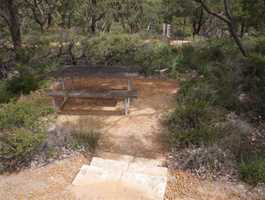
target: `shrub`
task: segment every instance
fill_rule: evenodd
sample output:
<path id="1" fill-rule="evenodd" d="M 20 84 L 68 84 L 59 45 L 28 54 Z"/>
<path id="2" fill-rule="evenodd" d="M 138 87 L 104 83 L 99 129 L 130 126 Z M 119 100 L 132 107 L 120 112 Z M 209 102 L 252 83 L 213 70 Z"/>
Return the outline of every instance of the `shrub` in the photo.
<path id="1" fill-rule="evenodd" d="M 214 143 L 218 138 L 218 130 L 215 126 L 215 121 L 221 120 L 217 117 L 219 113 L 215 110 L 208 106 L 208 102 L 194 100 L 193 102 L 189 102 L 186 104 L 182 104 L 178 105 L 175 111 L 171 115 L 168 121 L 168 125 L 170 133 L 172 144 L 178 144 L 182 146 L 197 145 L 205 144 L 206 145 Z"/>
<path id="2" fill-rule="evenodd" d="M 96 148 L 98 144 L 98 142 L 100 138 L 100 133 L 93 130 L 77 130 L 72 133 L 72 140 L 70 145 L 74 148 L 81 149 L 83 148 L 93 152 Z"/>
<path id="3" fill-rule="evenodd" d="M 202 80 L 193 80 L 181 82 L 181 87 L 177 97 L 177 102 L 180 103 L 185 103 L 187 104 L 194 101 L 194 100 L 208 102 L 209 105 L 213 105 L 216 103 L 217 99 L 217 93 L 216 89 L 211 86 L 206 80 L 200 79 Z"/>
<path id="4" fill-rule="evenodd" d="M 232 154 L 227 150 L 222 148 L 217 145 L 212 145 L 208 146 L 205 146 L 193 148 L 176 149 L 176 151 L 173 156 L 176 161 L 175 165 L 180 169 L 185 170 L 189 170 L 197 175 L 204 176 L 206 175 L 215 178 L 217 177 L 217 174 L 227 176 L 227 174 L 232 175 L 234 171 L 232 167 L 235 167 L 236 163 Z"/>
<path id="5" fill-rule="evenodd" d="M 0 98 L 0 103 L 7 103 L 13 96 L 9 90 L 8 91 L 7 81 L 2 80 L 1 82 L 0 80 L 0 95 L 1 93 Z"/>
<path id="6" fill-rule="evenodd" d="M 24 165 L 29 163 L 29 162 L 32 158 L 40 149 L 41 145 L 44 141 L 45 137 L 46 137 L 44 133 L 34 133 L 31 131 L 27 129 L 21 128 L 15 128 L 17 129 L 13 129 L 7 133 L 4 133 L 0 138 L 0 156 L 1 164 L 3 165 L 2 168 L 4 171 L 9 170 L 13 170 Z"/>
<path id="7" fill-rule="evenodd" d="M 265 56 L 263 56 L 259 54 L 252 54 L 251 57 L 246 60 L 244 60 L 244 62 L 241 67 L 243 68 L 242 77 L 242 82 L 243 88 L 242 90 L 248 94 L 252 99 L 252 101 L 249 101 L 248 104 L 247 111 L 251 110 L 252 111 L 257 115 L 259 115 L 263 117 L 265 117 L 265 105 L 264 101 L 265 95 L 265 87 L 264 89 L 265 81 L 265 71 L 264 67 L 265 63 Z"/>
<path id="8" fill-rule="evenodd" d="M 135 56 L 135 62 L 139 65 L 144 67 L 144 73 L 147 75 L 153 74 L 159 72 L 160 69 L 164 69 L 167 68 L 171 69 L 177 56 L 177 52 L 170 45 L 165 42 L 159 41 L 152 41 L 152 42 L 144 44 L 141 48 L 137 49 Z"/>
<path id="9" fill-rule="evenodd" d="M 23 75 L 16 76 L 9 80 L 8 79 L 7 90 L 9 91 L 13 94 L 16 95 L 25 94 L 29 94 L 30 92 L 35 90 L 39 88 L 39 82 L 33 75 L 27 74 L 21 74 Z"/>
<path id="10" fill-rule="evenodd" d="M 136 51 L 139 46 L 141 45 L 141 41 L 139 37 L 137 35 L 117 34 L 100 34 L 99 36 L 91 38 L 86 41 L 84 41 L 85 50 L 85 54 L 89 61 L 95 64 L 103 64 L 107 65 L 120 64 L 133 64 L 135 51 Z"/>
<path id="11" fill-rule="evenodd" d="M 99 36 L 93 37 L 83 42 L 84 50 L 85 54 L 89 62 L 94 64 L 115 65 L 138 65 L 144 68 L 143 69 L 142 72 L 148 75 L 159 72 L 159 69 L 170 68 L 174 64 L 174 60 L 177 54 L 177 52 L 168 44 L 166 42 L 154 40 L 149 41 L 142 38 L 138 35 L 118 34 L 100 34 Z"/>
<path id="12" fill-rule="evenodd" d="M 9 103 L 1 105 L 0 108 L 0 129 L 5 129 L 19 127 L 23 127 L 30 128 L 30 129 L 38 127 L 37 123 L 39 118 L 47 115 L 48 114 L 53 112 L 53 110 L 48 103 L 46 98 L 41 95 L 36 94 L 31 96 L 31 100 L 28 96 L 28 98 L 21 99 L 17 101 L 13 101 Z"/>
<path id="13" fill-rule="evenodd" d="M 252 184 L 263 183 L 265 183 L 265 159 L 263 158 L 259 158 L 259 159 L 252 161 L 246 162 L 242 162 L 240 166 L 240 170 L 241 178 L 245 181 Z"/>

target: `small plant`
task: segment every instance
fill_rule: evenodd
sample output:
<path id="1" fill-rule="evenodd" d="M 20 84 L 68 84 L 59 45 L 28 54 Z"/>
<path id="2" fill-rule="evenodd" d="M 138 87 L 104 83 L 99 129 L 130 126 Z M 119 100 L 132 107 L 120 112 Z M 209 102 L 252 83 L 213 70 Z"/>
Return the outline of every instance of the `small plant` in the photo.
<path id="1" fill-rule="evenodd" d="M 256 184 L 260 182 L 261 183 L 265 183 L 265 160 L 264 158 L 260 158 L 253 161 L 243 162 L 242 162 L 239 169 L 240 170 L 241 178 L 245 181 L 252 184 Z"/>
<path id="2" fill-rule="evenodd" d="M 195 101 L 186 104 L 182 104 L 178 105 L 175 111 L 171 115 L 168 121 L 168 125 L 172 142 L 179 144 L 182 146 L 197 145 L 206 144 L 204 145 L 210 144 L 214 142 L 218 139 L 218 129 L 214 126 L 216 118 L 218 118 L 218 110 L 213 110 L 210 106 L 209 108 L 208 102 L 202 101 Z"/>
<path id="3" fill-rule="evenodd" d="M 39 88 L 39 81 L 32 75 L 28 74 L 24 74 L 11 78 L 13 79 L 8 80 L 7 88 L 12 94 L 16 95 L 25 94 L 29 94 L 30 92 L 35 90 Z"/>
<path id="4" fill-rule="evenodd" d="M 7 81 L 3 80 L 1 80 L 0 83 L 0 103 L 6 103 L 13 97 L 13 93 L 12 95 L 11 93 L 8 89 L 8 85 Z"/>
<path id="5" fill-rule="evenodd" d="M 100 133 L 93 130 L 78 130 L 72 133 L 72 139 L 71 146 L 74 148 L 79 149 L 83 149 L 81 148 L 87 149 L 92 152 L 94 152 L 97 146 L 98 146 L 98 142 L 100 138 Z"/>
<path id="6" fill-rule="evenodd" d="M 9 170 L 14 170 L 24 165 L 27 165 L 31 160 L 34 155 L 39 151 L 41 146 L 43 143 L 46 136 L 44 133 L 35 133 L 27 129 L 21 128 L 16 128 L 18 129 L 9 130 L 8 133 L 4 133 L 0 138 L 0 158 L 2 165 L 4 171 Z"/>

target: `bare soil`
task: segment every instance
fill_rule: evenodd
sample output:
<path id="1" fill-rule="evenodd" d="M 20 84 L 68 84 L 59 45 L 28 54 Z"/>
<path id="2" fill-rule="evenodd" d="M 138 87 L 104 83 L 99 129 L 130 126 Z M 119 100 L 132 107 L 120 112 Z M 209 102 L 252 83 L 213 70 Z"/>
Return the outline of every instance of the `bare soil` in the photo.
<path id="1" fill-rule="evenodd" d="M 61 135 L 69 134 L 69 130 L 78 129 L 93 129 L 102 133 L 98 149 L 101 151 L 125 154 L 141 157 L 152 158 L 164 157 L 167 147 L 160 141 L 163 137 L 163 128 L 161 125 L 163 118 L 171 108 L 178 90 L 178 83 L 175 81 L 166 81 L 158 79 L 150 79 L 138 78 L 132 80 L 133 84 L 133 88 L 137 89 L 139 94 L 138 98 L 133 100 L 130 107 L 129 115 L 125 116 L 123 113 L 123 101 L 118 101 L 115 107 L 109 107 L 105 105 L 105 107 L 100 107 L 94 104 L 91 105 L 91 100 L 89 103 L 85 100 L 70 99 L 62 112 L 65 115 L 60 115 L 57 120 L 57 125 L 61 131 Z M 67 80 L 65 84 L 66 88 L 93 88 L 93 90 L 99 90 L 103 88 L 120 89 L 127 87 L 127 79 L 114 79 L 93 78 L 89 79 Z"/>

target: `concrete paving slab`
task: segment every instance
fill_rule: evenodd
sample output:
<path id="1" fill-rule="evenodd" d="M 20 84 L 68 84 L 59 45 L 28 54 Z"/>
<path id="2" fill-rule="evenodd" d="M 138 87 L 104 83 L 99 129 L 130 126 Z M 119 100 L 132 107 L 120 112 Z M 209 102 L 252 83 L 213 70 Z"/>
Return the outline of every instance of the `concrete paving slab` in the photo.
<path id="1" fill-rule="evenodd" d="M 97 153 L 96 151 L 96 156 L 101 158 L 106 159 L 118 161 L 121 161 L 130 162 L 134 160 L 134 157 L 129 155 L 118 154 L 118 153 L 102 152 L 98 151 Z"/>
<path id="2" fill-rule="evenodd" d="M 139 165 L 136 163 L 130 163 L 129 167 L 127 171 L 131 173 L 140 173 L 153 176 L 162 176 L 166 177 L 168 173 L 168 169 L 164 167 L 152 167 L 143 165 Z"/>
<path id="3" fill-rule="evenodd" d="M 110 171 L 112 172 L 94 166 L 90 166 L 84 165 L 79 172 L 72 183 L 73 185 L 78 186 L 83 186 L 91 184 L 109 181 L 119 181 L 122 174 L 122 171 L 120 170 Z"/>
<path id="4" fill-rule="evenodd" d="M 163 200 L 166 189 L 167 181 L 167 177 L 157 176 L 153 176 L 137 173 L 133 173 L 127 172 L 125 173 L 124 173 L 121 179 L 121 181 L 128 184 L 129 185 L 133 186 L 134 188 L 138 188 L 145 192 L 146 194 L 149 198 L 159 200 Z"/>
<path id="5" fill-rule="evenodd" d="M 120 161 L 107 159 L 103 159 L 98 157 L 94 157 L 91 162 L 90 165 L 93 166 L 104 169 L 104 170 L 111 171 L 125 171 L 127 170 L 129 166 L 129 162 L 127 161 Z"/>
<path id="6" fill-rule="evenodd" d="M 78 195 L 82 193 L 83 198 L 78 198 L 82 200 L 88 199 L 99 198 L 103 200 L 109 200 L 111 196 L 116 200 L 119 195 L 124 194 L 126 195 L 126 191 L 130 191 L 132 197 L 136 200 L 163 200 L 166 188 L 168 171 L 166 167 L 161 167 L 161 160 L 156 160 L 141 158 L 133 158 L 129 156 L 120 156 L 124 159 L 117 160 L 105 159 L 97 157 L 94 157 L 89 165 L 85 165 L 83 166 L 73 182 L 73 184 L 76 189 Z M 83 189 L 87 187 L 87 192 Z M 91 188 L 95 188 L 92 191 Z M 105 188 L 103 192 L 102 188 Z M 127 200 L 127 198 L 123 199 Z"/>

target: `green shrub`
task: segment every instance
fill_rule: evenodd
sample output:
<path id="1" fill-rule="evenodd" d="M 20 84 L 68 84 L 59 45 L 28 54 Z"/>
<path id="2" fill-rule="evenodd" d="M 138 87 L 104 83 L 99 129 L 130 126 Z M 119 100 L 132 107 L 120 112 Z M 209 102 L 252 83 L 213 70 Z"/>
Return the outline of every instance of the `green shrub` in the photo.
<path id="1" fill-rule="evenodd" d="M 1 93 L 0 98 L 0 103 L 7 103 L 13 96 L 9 90 L 8 91 L 7 81 L 2 80 L 1 82 L 0 80 L 0 95 Z"/>
<path id="2" fill-rule="evenodd" d="M 77 130 L 72 133 L 72 140 L 70 145 L 74 148 L 79 149 L 83 149 L 81 148 L 87 149 L 92 152 L 95 151 L 96 147 L 98 146 L 98 142 L 100 138 L 100 133 L 93 130 Z"/>
<path id="3" fill-rule="evenodd" d="M 265 183 L 265 159 L 263 158 L 261 158 L 256 160 L 247 162 L 242 162 L 240 166 L 240 170 L 241 178 L 245 181 L 249 183 L 255 184 L 260 183 Z"/>
<path id="4" fill-rule="evenodd" d="M 2 166 L 3 171 L 9 170 L 13 170 L 24 165 L 29 163 L 29 162 L 36 153 L 40 150 L 41 144 L 43 144 L 45 137 L 46 137 L 44 133 L 34 133 L 31 131 L 27 129 L 21 128 L 17 128 L 19 129 L 13 129 L 7 133 L 3 133 L 0 138 L 0 158 Z"/>
<path id="5" fill-rule="evenodd" d="M 22 75 L 21 75 L 14 77 L 10 80 L 8 80 L 8 83 L 7 88 L 12 94 L 16 95 L 25 94 L 29 94 L 30 92 L 35 90 L 39 88 L 39 81 L 32 75 L 28 74 L 24 74 Z"/>
<path id="6" fill-rule="evenodd" d="M 89 61 L 95 64 L 103 64 L 107 65 L 120 64 L 127 64 L 125 65 L 133 64 L 135 52 L 141 43 L 141 42 L 140 38 L 136 35 L 120 34 L 100 34 L 99 36 L 91 38 L 86 41 L 84 41 L 85 50 L 85 54 Z"/>
<path id="7" fill-rule="evenodd" d="M 23 127 L 30 128 L 30 129 L 38 127 L 37 123 L 39 118 L 53 112 L 53 110 L 49 104 L 47 98 L 46 98 L 41 95 L 36 94 L 32 96 L 31 100 L 29 97 L 27 98 L 16 101 L 12 101 L 12 102 L 6 104 L 2 104 L 0 107 L 0 129 L 5 129 L 19 127 Z"/>
<path id="8" fill-rule="evenodd" d="M 216 89 L 211 86 L 206 80 L 200 79 L 202 80 L 193 80 L 181 82 L 181 85 L 180 90 L 177 97 L 177 102 L 180 103 L 184 103 L 188 104 L 189 102 L 193 102 L 194 100 L 208 102 L 209 105 L 213 105 L 216 103 L 217 99 L 217 93 Z"/>
<path id="9" fill-rule="evenodd" d="M 219 111 L 210 107 L 208 102 L 197 100 L 192 101 L 194 102 L 189 102 L 186 104 L 179 104 L 175 110 L 171 115 L 168 121 L 168 125 L 170 133 L 171 140 L 173 144 L 178 144 L 182 146 L 197 145 L 205 144 L 206 145 L 216 142 L 218 138 L 218 129 L 214 126 L 216 121 L 221 120 L 217 116 Z"/>
<path id="10" fill-rule="evenodd" d="M 147 43 L 137 50 L 135 54 L 135 62 L 139 65 L 144 67 L 144 73 L 147 75 L 153 74 L 159 72 L 160 69 L 164 69 L 167 68 L 171 69 L 177 56 L 177 53 L 168 43 L 160 41 L 155 41 L 153 42 Z"/>
<path id="11" fill-rule="evenodd" d="M 85 54 L 89 62 L 94 64 L 117 65 L 137 65 L 143 67 L 142 72 L 148 75 L 159 72 L 159 69 L 171 68 L 174 63 L 174 59 L 176 58 L 177 52 L 168 44 L 166 42 L 154 40 L 155 41 L 149 41 L 142 38 L 138 35 L 118 34 L 100 34 L 99 36 L 93 37 L 83 42 L 84 50 Z"/>
<path id="12" fill-rule="evenodd" d="M 260 54 L 252 54 L 248 59 L 244 60 L 244 62 L 241 67 L 243 68 L 242 77 L 242 82 L 243 88 L 242 90 L 248 94 L 252 99 L 252 101 L 248 102 L 248 104 L 247 111 L 251 110 L 252 111 L 257 115 L 259 115 L 263 117 L 265 117 L 265 104 L 264 100 L 265 96 L 265 68 L 264 70 L 265 62 L 265 56 L 264 56 Z"/>

